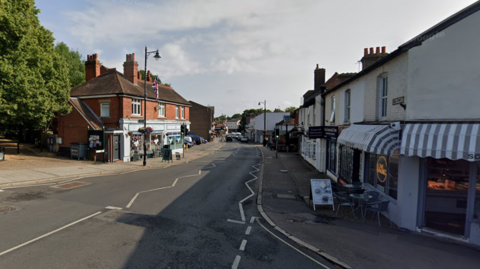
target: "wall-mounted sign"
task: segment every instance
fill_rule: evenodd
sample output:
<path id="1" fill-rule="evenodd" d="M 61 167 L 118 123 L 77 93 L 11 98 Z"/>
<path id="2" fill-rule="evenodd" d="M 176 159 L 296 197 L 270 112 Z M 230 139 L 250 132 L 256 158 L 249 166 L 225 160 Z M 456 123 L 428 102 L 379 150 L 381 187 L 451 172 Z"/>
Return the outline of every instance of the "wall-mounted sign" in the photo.
<path id="1" fill-rule="evenodd" d="M 403 96 L 401 97 L 400 97 L 392 99 L 392 105 L 403 104 L 404 102 L 404 96 Z"/>
<path id="2" fill-rule="evenodd" d="M 337 138 L 338 136 L 338 127 L 336 126 L 324 126 L 324 138 L 330 139 L 331 138 Z"/>
<path id="3" fill-rule="evenodd" d="M 310 126 L 308 132 L 308 136 L 310 139 L 323 138 L 324 134 L 324 127 L 322 126 Z"/>
<path id="4" fill-rule="evenodd" d="M 381 156 L 377 158 L 376 170 L 377 180 L 382 183 L 383 183 L 386 181 L 387 177 L 387 160 L 385 156 Z"/>
<path id="5" fill-rule="evenodd" d="M 104 131 L 102 130 L 88 130 L 87 137 L 88 135 L 88 148 L 90 149 L 101 150 L 105 149 L 105 140 Z"/>
<path id="6" fill-rule="evenodd" d="M 289 123 L 290 121 L 290 116 L 283 116 L 283 119 L 284 123 Z"/>

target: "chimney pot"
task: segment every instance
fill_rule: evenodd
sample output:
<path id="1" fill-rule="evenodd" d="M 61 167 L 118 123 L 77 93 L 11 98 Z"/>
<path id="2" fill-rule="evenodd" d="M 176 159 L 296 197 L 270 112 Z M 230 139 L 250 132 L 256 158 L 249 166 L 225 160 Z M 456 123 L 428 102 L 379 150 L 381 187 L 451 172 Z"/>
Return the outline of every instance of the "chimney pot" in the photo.
<path id="1" fill-rule="evenodd" d="M 376 54 L 380 54 L 380 47 L 376 47 Z"/>
<path id="2" fill-rule="evenodd" d="M 368 48 L 364 48 L 364 56 L 368 55 Z"/>
<path id="3" fill-rule="evenodd" d="M 370 51 L 369 54 L 374 54 L 374 48 L 372 47 L 370 47 Z"/>
<path id="4" fill-rule="evenodd" d="M 386 48 L 384 45 L 382 48 L 382 54 L 386 54 Z"/>
<path id="5" fill-rule="evenodd" d="M 99 60 L 98 62 L 97 54 L 93 54 L 91 55 L 87 55 L 87 60 L 85 63 L 85 71 L 86 81 L 88 81 L 94 78 L 99 76 L 101 73 L 101 66 Z"/>
<path id="6" fill-rule="evenodd" d="M 131 54 L 126 54 L 126 60 L 123 65 L 124 69 L 124 74 L 132 83 L 136 85 L 139 77 L 138 72 L 138 64 L 135 60 L 134 58 L 134 54 L 133 53 Z"/>

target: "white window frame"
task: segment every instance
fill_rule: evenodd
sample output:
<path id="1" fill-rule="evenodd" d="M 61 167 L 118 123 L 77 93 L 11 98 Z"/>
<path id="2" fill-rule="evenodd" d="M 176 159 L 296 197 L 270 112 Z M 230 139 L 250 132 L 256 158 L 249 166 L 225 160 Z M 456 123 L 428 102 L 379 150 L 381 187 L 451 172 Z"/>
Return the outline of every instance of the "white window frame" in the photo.
<path id="1" fill-rule="evenodd" d="M 349 89 L 345 91 L 345 123 L 349 123 L 351 119 L 351 90 Z"/>
<path id="2" fill-rule="evenodd" d="M 165 117 L 165 103 L 158 103 L 158 117 Z"/>
<path id="3" fill-rule="evenodd" d="M 141 114 L 141 100 L 139 99 L 132 99 L 132 115 L 136 116 L 140 116 Z"/>
<path id="4" fill-rule="evenodd" d="M 332 123 L 336 122 L 335 121 L 335 103 L 336 99 L 334 94 L 331 98 L 331 114 L 329 122 Z"/>
<path id="5" fill-rule="evenodd" d="M 176 119 L 180 118 L 179 117 L 179 106 L 176 106 Z"/>
<path id="6" fill-rule="evenodd" d="M 185 107 L 181 106 L 181 119 L 184 119 L 185 117 L 184 112 L 184 108 Z"/>
<path id="7" fill-rule="evenodd" d="M 110 103 L 108 102 L 104 102 L 100 103 L 100 117 L 105 118 L 109 118 L 110 116 Z"/>
<path id="8" fill-rule="evenodd" d="M 381 120 L 385 120 L 387 116 L 388 102 L 388 77 L 389 76 L 385 75 L 379 78 L 378 89 L 378 118 Z"/>

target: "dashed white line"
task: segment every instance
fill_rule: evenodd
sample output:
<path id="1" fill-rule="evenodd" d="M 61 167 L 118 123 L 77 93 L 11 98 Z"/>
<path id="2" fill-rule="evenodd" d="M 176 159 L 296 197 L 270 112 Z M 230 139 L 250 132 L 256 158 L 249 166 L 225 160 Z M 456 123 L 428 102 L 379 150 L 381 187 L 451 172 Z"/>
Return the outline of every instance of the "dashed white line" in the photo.
<path id="1" fill-rule="evenodd" d="M 227 219 L 228 223 L 229 222 L 240 224 L 245 224 L 245 222 L 235 220 Z"/>
<path id="2" fill-rule="evenodd" d="M 6 254 L 22 247 L 51 235 L 69 227 L 88 219 L 93 217 L 97 215 L 103 213 L 100 211 L 93 214 L 76 221 L 73 222 L 69 224 L 59 228 L 55 230 L 40 236 L 24 243 L 12 248 L 7 250 L 0 253 L 0 256 L 2 256 Z"/>
<path id="3" fill-rule="evenodd" d="M 105 207 L 106 209 L 115 210 L 122 210 L 122 208 L 118 207 L 110 206 Z"/>
<path id="4" fill-rule="evenodd" d="M 233 263 L 232 268 L 233 269 L 237 269 L 241 258 L 239 255 L 237 255 Z"/>
<path id="5" fill-rule="evenodd" d="M 246 243 L 247 245 L 247 240 L 244 239 L 244 241 L 243 239 L 239 249 L 240 251 L 244 251 L 245 249 Z"/>
<path id="6" fill-rule="evenodd" d="M 245 234 L 248 235 L 250 234 L 252 227 L 250 226 L 248 226 L 246 231 Z"/>

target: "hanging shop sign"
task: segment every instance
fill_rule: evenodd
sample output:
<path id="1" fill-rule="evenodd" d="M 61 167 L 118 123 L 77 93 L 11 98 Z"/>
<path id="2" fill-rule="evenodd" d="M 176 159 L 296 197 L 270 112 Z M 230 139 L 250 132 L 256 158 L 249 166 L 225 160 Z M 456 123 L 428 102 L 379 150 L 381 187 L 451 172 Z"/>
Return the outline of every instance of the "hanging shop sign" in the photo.
<path id="1" fill-rule="evenodd" d="M 377 180 L 382 183 L 383 183 L 386 181 L 387 177 L 387 160 L 385 156 L 380 156 L 379 158 L 378 156 L 376 167 Z"/>
<path id="2" fill-rule="evenodd" d="M 336 126 L 324 126 L 324 138 L 329 139 L 335 138 L 335 140 L 338 136 L 338 127 Z"/>
<path id="3" fill-rule="evenodd" d="M 308 132 L 308 136 L 310 139 L 323 138 L 324 136 L 324 127 L 322 126 L 310 126 Z"/>

